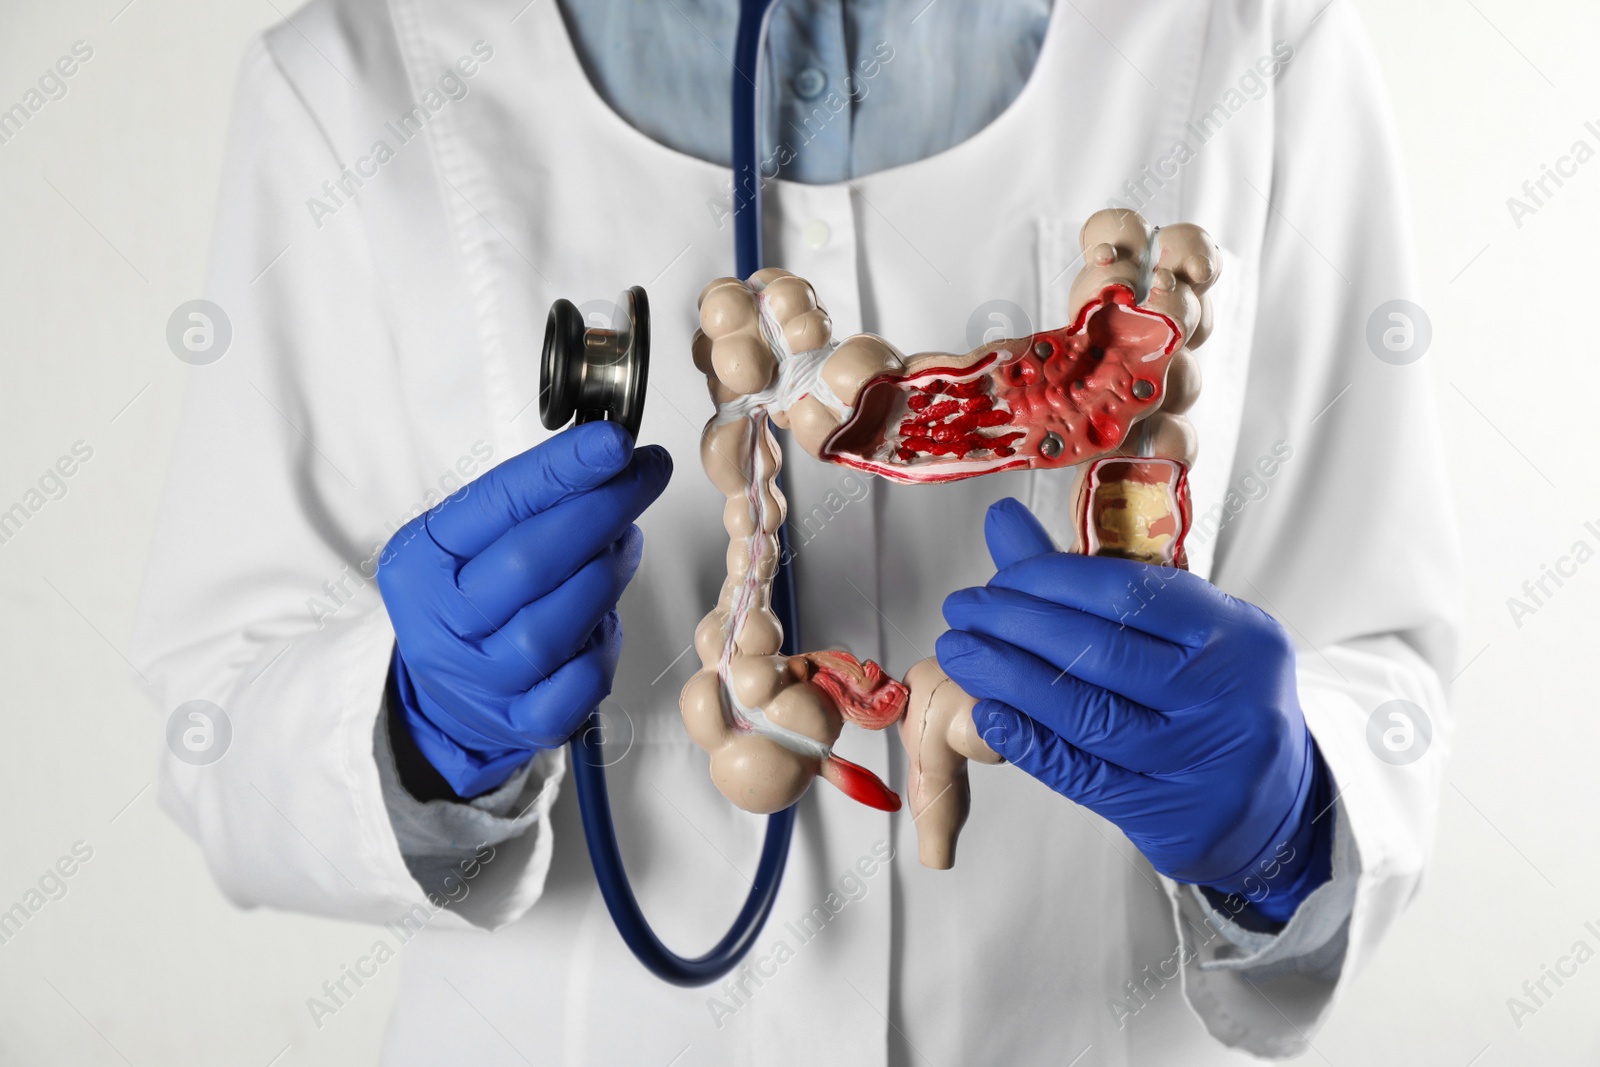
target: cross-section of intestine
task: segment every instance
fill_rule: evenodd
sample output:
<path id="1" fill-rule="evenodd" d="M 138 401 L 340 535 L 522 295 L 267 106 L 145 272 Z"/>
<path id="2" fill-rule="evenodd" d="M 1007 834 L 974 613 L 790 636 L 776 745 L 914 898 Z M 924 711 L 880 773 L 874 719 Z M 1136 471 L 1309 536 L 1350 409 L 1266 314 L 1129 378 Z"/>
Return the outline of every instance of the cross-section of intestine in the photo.
<path id="1" fill-rule="evenodd" d="M 882 337 L 863 333 L 834 341 L 831 322 L 810 282 L 781 270 L 762 270 L 747 280 L 720 278 L 703 289 L 693 351 L 718 410 L 701 437 L 704 468 L 725 497 L 729 573 L 717 604 L 695 632 L 702 667 L 684 688 L 680 708 L 692 738 L 711 755 L 712 780 L 736 805 L 754 812 L 778 811 L 797 800 L 819 774 L 854 798 L 891 811 L 900 800 L 878 777 L 832 753 L 845 720 L 876 730 L 897 722 L 908 753 L 908 792 L 923 864 L 947 869 L 969 808 L 967 761 L 1000 762 L 971 722 L 974 702 L 929 659 L 912 667 L 904 684 L 838 650 L 782 657 L 782 628 L 770 604 L 785 504 L 776 480 L 782 457 L 770 426 L 785 427 L 811 456 L 905 483 L 949 481 L 1002 470 L 1083 466 L 1077 503 L 1077 550 L 1182 567 L 1189 516 L 1187 473 L 1197 442 L 1185 413 L 1199 393 L 1198 366 L 1192 351 L 1210 333 L 1209 290 L 1221 261 L 1205 231 L 1186 223 L 1154 230 L 1132 211 L 1106 210 L 1091 216 L 1080 235 L 1085 262 L 1069 293 L 1070 324 L 960 353 L 903 354 Z"/>

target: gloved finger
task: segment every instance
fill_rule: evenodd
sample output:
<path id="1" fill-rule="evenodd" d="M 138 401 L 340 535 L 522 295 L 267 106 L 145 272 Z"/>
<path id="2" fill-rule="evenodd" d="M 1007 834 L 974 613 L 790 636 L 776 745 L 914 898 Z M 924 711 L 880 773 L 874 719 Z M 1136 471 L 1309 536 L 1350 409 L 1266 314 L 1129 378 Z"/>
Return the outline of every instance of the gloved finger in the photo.
<path id="1" fill-rule="evenodd" d="M 633 439 L 616 423 L 600 421 L 575 425 L 491 469 L 428 513 L 426 520 L 428 532 L 443 549 L 460 558 L 472 558 L 517 524 L 550 508 L 570 496 L 597 487 L 618 474 L 633 454 Z"/>
<path id="2" fill-rule="evenodd" d="M 1019 500 L 1007 497 L 990 506 L 985 517 L 985 538 L 992 560 L 998 570 L 1027 558 L 1057 550 L 1050 536 L 1036 517 Z"/>
<path id="3" fill-rule="evenodd" d="M 511 726 L 521 743 L 531 748 L 554 748 L 566 742 L 582 725 L 587 716 L 609 695 L 621 648 L 621 626 L 616 612 L 604 616 L 580 654 L 569 660 L 543 681 L 512 701 L 509 712 Z"/>
<path id="4" fill-rule="evenodd" d="M 1179 644 L 1200 648 L 1220 620 L 1236 612 L 1236 602 L 1206 581 L 1183 570 L 1106 557 L 1091 557 L 1070 553 L 1057 553 L 1029 558 L 1002 568 L 988 584 L 992 587 L 1012 589 L 1099 616 Z"/>
<path id="5" fill-rule="evenodd" d="M 614 542 L 663 491 L 671 474 L 671 460 L 664 449 L 651 445 L 637 449 L 631 462 L 615 477 L 599 487 L 571 497 L 540 513 L 522 521 L 460 568 L 456 586 L 491 628 L 501 626 L 522 608 L 551 592 L 606 546 Z M 463 626 L 477 624 L 469 618 L 460 620 Z"/>
<path id="6" fill-rule="evenodd" d="M 1108 690 L 1081 681 L 1025 651 L 989 637 L 953 629 L 941 635 L 936 643 L 936 654 L 942 669 L 967 693 L 980 699 L 999 700 L 1021 711 L 1080 749 L 1144 774 L 1167 770 L 1172 723 L 1148 708 Z"/>
<path id="7" fill-rule="evenodd" d="M 617 601 L 637 568 L 642 553 L 643 533 L 631 525 L 618 540 L 608 546 L 549 594 L 523 607 L 503 626 L 480 642 L 480 654 L 492 659 L 497 680 L 510 689 L 527 689 L 546 679 L 581 650 L 604 617 L 616 609 Z"/>
<path id="8" fill-rule="evenodd" d="M 1138 791 L 1145 778 L 1075 746 L 1023 712 L 998 700 L 979 701 L 972 714 L 979 734 L 1003 758 L 1058 793 L 1114 821 L 1124 810 L 1126 799 Z"/>
<path id="9" fill-rule="evenodd" d="M 1176 685 L 1194 654 L 1183 647 L 1097 616 L 1010 589 L 982 587 L 959 590 L 946 598 L 942 613 L 952 629 L 989 636 L 1031 653 L 1061 672 L 1158 710 L 1174 711 L 1193 703 L 1193 694 Z"/>

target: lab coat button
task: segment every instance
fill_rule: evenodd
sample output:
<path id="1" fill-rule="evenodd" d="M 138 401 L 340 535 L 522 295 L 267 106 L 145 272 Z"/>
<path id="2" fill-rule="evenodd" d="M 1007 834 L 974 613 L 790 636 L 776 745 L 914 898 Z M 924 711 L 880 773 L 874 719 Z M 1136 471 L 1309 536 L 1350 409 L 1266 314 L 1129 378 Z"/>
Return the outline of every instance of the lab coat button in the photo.
<path id="1" fill-rule="evenodd" d="M 796 95 L 804 100 L 812 100 L 821 94 L 827 86 L 827 77 L 820 69 L 813 67 L 807 67 L 797 73 L 792 82 L 792 87 Z"/>
<path id="2" fill-rule="evenodd" d="M 820 219 L 813 219 L 804 226 L 802 233 L 802 238 L 806 246 L 813 250 L 818 250 L 826 246 L 831 238 L 831 228 L 828 223 Z"/>

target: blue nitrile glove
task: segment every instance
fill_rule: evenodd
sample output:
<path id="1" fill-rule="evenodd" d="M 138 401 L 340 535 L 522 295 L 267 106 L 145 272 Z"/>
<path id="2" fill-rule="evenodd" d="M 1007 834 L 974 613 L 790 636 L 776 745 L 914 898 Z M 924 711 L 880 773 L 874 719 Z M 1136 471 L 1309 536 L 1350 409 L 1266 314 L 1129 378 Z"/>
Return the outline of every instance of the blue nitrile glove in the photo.
<path id="1" fill-rule="evenodd" d="M 1286 922 L 1306 896 L 1329 877 L 1331 852 L 1329 776 L 1303 718 L 1296 694 L 1295 650 L 1283 628 L 1267 613 L 1182 570 L 1058 552 L 1037 520 L 1017 500 L 994 504 L 986 518 L 986 539 L 998 572 L 986 587 L 959 590 L 945 601 L 944 614 L 951 628 L 936 643 L 940 666 L 978 702 L 973 715 L 980 733 L 1000 755 L 1060 793 L 1115 823 L 1159 871 L 1177 880 L 1249 898 L 1259 916 Z"/>
<path id="2" fill-rule="evenodd" d="M 504 782 L 535 750 L 562 745 L 609 693 L 622 639 L 615 605 L 641 559 L 642 535 L 632 521 L 661 494 L 671 474 L 671 458 L 660 446 L 634 448 L 626 431 L 607 421 L 575 426 L 494 468 L 442 503 L 397 531 L 380 557 L 377 582 L 397 636 L 392 678 L 401 716 L 419 750 L 460 797 L 476 796 Z"/>

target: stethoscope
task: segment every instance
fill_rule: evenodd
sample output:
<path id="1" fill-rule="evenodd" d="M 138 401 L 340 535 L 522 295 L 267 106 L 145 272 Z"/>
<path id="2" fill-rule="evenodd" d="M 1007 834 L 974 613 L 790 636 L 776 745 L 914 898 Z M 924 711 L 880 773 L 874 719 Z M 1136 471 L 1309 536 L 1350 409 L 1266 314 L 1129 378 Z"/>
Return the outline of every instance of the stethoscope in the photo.
<path id="1" fill-rule="evenodd" d="M 735 968 L 752 946 L 773 908 L 786 865 L 797 811 L 795 806 L 769 816 L 762 853 L 749 895 L 730 929 L 710 951 L 693 959 L 679 955 L 663 944 L 644 917 L 628 881 L 613 825 L 605 776 L 604 727 L 597 708 L 570 742 L 574 781 L 588 849 L 600 890 L 621 937 L 644 966 L 668 983 L 691 987 L 712 983 Z M 558 430 L 574 417 L 578 423 L 602 419 L 620 422 L 636 437 L 645 400 L 649 358 L 649 310 L 645 290 L 636 286 L 623 292 L 612 328 L 587 328 L 572 302 L 560 299 L 550 308 L 541 361 L 541 419 L 547 429 Z M 737 277 L 748 278 L 763 264 L 758 84 L 759 62 L 773 0 L 741 0 L 734 59 L 732 106 L 733 213 Z M 773 606 L 784 627 L 783 655 L 798 653 L 799 618 L 786 527 L 780 527 L 779 567 L 773 585 Z"/>

